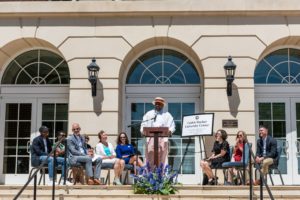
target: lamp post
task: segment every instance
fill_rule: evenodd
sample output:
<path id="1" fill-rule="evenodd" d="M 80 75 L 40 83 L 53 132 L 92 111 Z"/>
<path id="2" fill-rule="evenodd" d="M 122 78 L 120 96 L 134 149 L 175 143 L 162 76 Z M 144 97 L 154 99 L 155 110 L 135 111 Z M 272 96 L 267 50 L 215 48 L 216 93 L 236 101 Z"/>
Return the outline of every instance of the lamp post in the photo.
<path id="1" fill-rule="evenodd" d="M 96 96 L 96 92 L 97 88 L 96 89 L 97 83 L 98 73 L 100 69 L 100 67 L 96 64 L 96 60 L 97 59 L 93 58 L 91 63 L 87 66 L 88 71 L 89 75 L 88 73 L 88 79 L 91 84 L 92 88 L 92 95 L 93 97 Z"/>
<path id="2" fill-rule="evenodd" d="M 236 66 L 232 61 L 232 57 L 230 56 L 229 55 L 227 63 L 224 66 L 225 71 L 226 75 L 227 87 L 227 96 L 232 96 L 232 81 L 233 83 L 235 76 L 234 78 Z"/>

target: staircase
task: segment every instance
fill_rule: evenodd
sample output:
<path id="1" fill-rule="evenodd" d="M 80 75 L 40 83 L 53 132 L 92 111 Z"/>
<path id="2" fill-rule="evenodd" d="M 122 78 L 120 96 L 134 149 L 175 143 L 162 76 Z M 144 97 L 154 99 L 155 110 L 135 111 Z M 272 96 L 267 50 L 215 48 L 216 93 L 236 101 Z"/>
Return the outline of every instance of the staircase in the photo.
<path id="1" fill-rule="evenodd" d="M 178 193 L 174 195 L 166 196 L 151 195 L 133 194 L 132 186 L 98 186 L 76 185 L 74 186 L 56 186 L 55 197 L 56 200 L 99 200 L 100 198 L 103 200 L 143 200 L 184 200 L 227 200 L 231 199 L 238 200 L 249 200 L 249 186 L 222 186 L 224 185 L 212 186 L 184 185 L 178 187 Z M 275 200 L 300 200 L 300 186 L 270 186 Z M 2 185 L 0 188 L 0 200 L 11 200 L 21 188 L 21 186 L 16 186 Z M 52 200 L 52 186 L 37 186 L 37 200 Z M 19 199 L 20 200 L 33 200 L 33 186 L 28 186 Z M 260 199 L 259 194 L 259 187 L 255 186 L 254 189 L 253 200 Z M 266 189 L 264 187 L 264 199 L 269 199 Z"/>

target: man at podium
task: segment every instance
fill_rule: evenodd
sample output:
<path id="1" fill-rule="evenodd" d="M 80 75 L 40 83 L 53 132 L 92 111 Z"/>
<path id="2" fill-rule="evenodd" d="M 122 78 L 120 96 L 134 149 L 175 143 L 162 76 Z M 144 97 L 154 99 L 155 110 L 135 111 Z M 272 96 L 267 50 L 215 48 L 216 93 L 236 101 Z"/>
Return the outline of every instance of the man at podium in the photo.
<path id="1" fill-rule="evenodd" d="M 165 102 L 166 103 L 164 99 L 160 97 L 156 97 L 152 103 L 154 105 L 154 109 L 147 112 L 143 117 L 143 122 L 142 122 L 140 130 L 143 135 L 145 135 L 144 128 L 145 127 L 168 127 L 169 133 L 170 136 L 175 130 L 175 124 L 172 116 L 169 112 L 162 110 L 165 105 Z M 162 163 L 166 164 L 166 159 L 168 155 L 168 138 L 166 137 L 160 137 L 158 141 L 158 150 L 159 158 L 158 156 L 159 163 Z M 147 162 L 149 162 L 150 166 L 154 167 L 154 140 L 151 136 L 151 138 L 147 137 L 146 150 L 145 154 Z"/>

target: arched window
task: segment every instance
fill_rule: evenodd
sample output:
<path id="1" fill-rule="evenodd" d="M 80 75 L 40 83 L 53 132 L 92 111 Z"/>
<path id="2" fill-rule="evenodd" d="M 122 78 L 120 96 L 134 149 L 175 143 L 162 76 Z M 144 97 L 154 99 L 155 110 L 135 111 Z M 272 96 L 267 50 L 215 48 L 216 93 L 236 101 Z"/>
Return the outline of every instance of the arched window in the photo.
<path id="1" fill-rule="evenodd" d="M 69 84 L 69 76 L 70 78 L 68 66 L 65 60 L 60 56 L 50 51 L 46 50 L 31 50 L 24 53 L 15 58 L 13 61 L 11 61 L 4 73 L 2 80 L 2 84 L 31 84 L 35 85 L 48 84 Z"/>
<path id="2" fill-rule="evenodd" d="M 126 81 L 127 84 L 200 84 L 200 78 L 192 62 L 184 55 L 180 53 L 173 50 L 167 49 L 157 49 L 146 53 L 137 59 L 132 66 Z"/>
<path id="3" fill-rule="evenodd" d="M 284 49 L 280 49 L 271 53 L 262 59 L 257 66 L 255 71 L 254 80 L 256 84 L 300 84 L 300 50 L 297 49 L 287 48 Z"/>

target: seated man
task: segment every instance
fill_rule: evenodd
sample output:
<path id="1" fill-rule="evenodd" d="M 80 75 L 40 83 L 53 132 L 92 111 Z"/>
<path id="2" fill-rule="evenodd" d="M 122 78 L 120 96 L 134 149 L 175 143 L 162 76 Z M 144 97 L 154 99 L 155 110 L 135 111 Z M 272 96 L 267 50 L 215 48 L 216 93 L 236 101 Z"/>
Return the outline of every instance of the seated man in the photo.
<path id="1" fill-rule="evenodd" d="M 273 164 L 275 159 L 277 155 L 277 141 L 269 135 L 268 134 L 268 130 L 266 127 L 262 126 L 260 126 L 259 131 L 259 138 L 257 141 L 257 146 L 256 157 L 255 162 L 261 165 L 262 172 L 265 177 L 267 175 L 269 170 L 269 166 Z M 260 184 L 260 181 L 256 179 L 255 184 L 256 185 Z"/>
<path id="2" fill-rule="evenodd" d="M 78 123 L 73 123 L 72 128 L 73 133 L 72 135 L 68 137 L 67 141 L 68 153 L 69 162 L 71 166 L 80 164 L 84 166 L 85 166 L 85 168 L 87 179 L 87 184 L 90 185 L 100 185 L 100 180 L 99 182 L 102 159 L 98 159 L 96 160 L 95 169 L 93 173 L 92 162 L 92 157 L 88 155 L 85 139 L 84 137 L 80 135 L 80 127 Z"/>
<path id="3" fill-rule="evenodd" d="M 48 173 L 49 171 L 49 178 L 48 185 L 52 185 L 54 180 L 53 169 L 53 157 L 52 155 L 47 158 L 47 156 L 52 150 L 52 143 L 49 139 L 48 137 L 49 133 L 49 129 L 45 126 L 42 126 L 39 128 L 40 136 L 35 137 L 32 143 L 31 152 L 31 162 L 33 167 L 38 167 L 41 163 L 47 159 Z M 62 165 L 62 175 L 63 177 L 65 172 L 64 170 L 65 166 L 64 168 L 65 163 L 63 157 L 56 157 L 56 162 L 58 165 Z"/>

